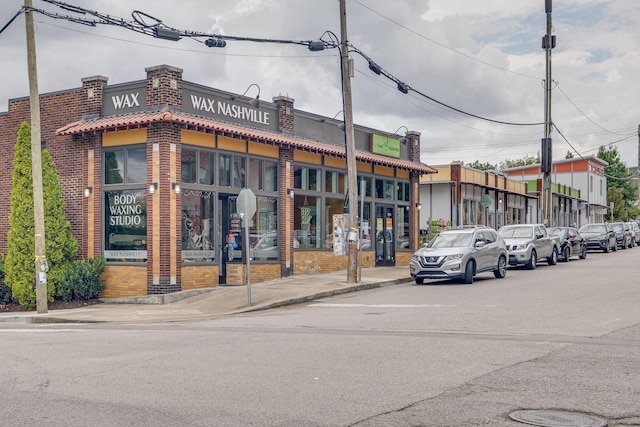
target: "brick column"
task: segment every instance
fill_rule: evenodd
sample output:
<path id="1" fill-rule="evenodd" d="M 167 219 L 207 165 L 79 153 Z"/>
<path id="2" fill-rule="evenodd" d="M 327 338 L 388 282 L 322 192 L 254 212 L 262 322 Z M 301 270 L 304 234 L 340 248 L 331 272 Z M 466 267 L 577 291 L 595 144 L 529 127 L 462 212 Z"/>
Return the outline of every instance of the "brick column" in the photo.
<path id="1" fill-rule="evenodd" d="M 293 245 L 294 201 L 286 191 L 289 189 L 293 190 L 293 149 L 284 147 L 281 147 L 279 161 L 279 187 L 278 191 L 280 204 L 278 208 L 279 212 L 279 251 L 281 263 L 281 275 L 285 277 L 293 274 L 294 262 Z M 282 96 L 272 98 L 278 109 L 278 123 L 279 129 L 282 133 L 294 135 L 294 100 L 290 98 Z"/>
<path id="2" fill-rule="evenodd" d="M 147 294 L 162 294 L 181 290 L 181 224 L 180 220 L 181 198 L 172 187 L 172 183 L 181 184 L 179 171 L 181 162 L 181 127 L 169 121 L 149 125 L 147 133 L 147 187 L 152 183 L 157 183 L 158 187 L 153 195 L 147 193 Z M 153 108 L 182 107 L 182 70 L 168 65 L 147 68 L 147 107 Z"/>
<path id="3" fill-rule="evenodd" d="M 410 210 L 411 214 L 411 223 L 409 239 L 412 250 L 416 250 L 419 248 L 420 226 L 420 211 L 415 207 L 420 201 L 420 172 L 411 172 L 410 178 L 411 194 L 410 196 L 411 204 Z M 409 139 L 411 161 L 420 163 L 420 133 L 415 131 L 408 131 L 405 136 Z"/>

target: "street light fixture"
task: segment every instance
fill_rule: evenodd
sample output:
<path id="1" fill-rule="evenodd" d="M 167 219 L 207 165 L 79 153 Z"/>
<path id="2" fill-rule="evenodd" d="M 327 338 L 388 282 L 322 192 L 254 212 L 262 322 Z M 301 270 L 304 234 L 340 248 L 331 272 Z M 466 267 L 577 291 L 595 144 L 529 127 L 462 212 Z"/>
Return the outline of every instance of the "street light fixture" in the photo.
<path id="1" fill-rule="evenodd" d="M 245 96 L 246 94 L 252 86 L 256 87 L 258 91 L 258 93 L 255 98 L 251 99 L 248 103 L 254 108 L 259 108 L 260 100 L 259 102 L 260 94 L 260 88 L 258 84 L 254 83 L 253 83 L 249 85 L 249 86 L 244 92 L 241 96 Z"/>

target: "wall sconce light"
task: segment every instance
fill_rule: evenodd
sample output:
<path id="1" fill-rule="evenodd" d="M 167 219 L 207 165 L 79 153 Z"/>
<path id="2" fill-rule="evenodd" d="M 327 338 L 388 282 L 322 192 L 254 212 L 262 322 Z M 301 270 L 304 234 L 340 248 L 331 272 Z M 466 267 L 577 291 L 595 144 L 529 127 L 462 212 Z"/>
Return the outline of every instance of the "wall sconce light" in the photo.
<path id="1" fill-rule="evenodd" d="M 93 191 L 93 187 L 91 186 L 86 186 L 84 190 L 84 197 L 87 198 L 91 195 Z"/>
<path id="2" fill-rule="evenodd" d="M 418 211 L 419 211 L 423 208 L 422 207 L 421 203 L 416 203 L 415 206 Z"/>
<path id="3" fill-rule="evenodd" d="M 260 88 L 258 84 L 252 82 L 242 95 L 243 96 L 247 95 L 246 94 L 252 86 L 254 86 L 258 89 L 258 93 L 256 97 L 255 98 L 250 100 L 249 103 L 253 108 L 259 108 L 259 106 L 260 100 L 259 102 L 260 94 Z"/>
<path id="4" fill-rule="evenodd" d="M 154 194 L 158 188 L 158 183 L 156 182 L 154 182 L 149 185 L 149 192 L 150 194 Z"/>
<path id="5" fill-rule="evenodd" d="M 173 189 L 176 194 L 180 194 L 181 190 L 180 185 L 178 183 L 174 182 L 171 183 L 171 188 Z"/>
<path id="6" fill-rule="evenodd" d="M 287 189 L 287 194 L 293 201 L 295 194 L 293 189 Z"/>

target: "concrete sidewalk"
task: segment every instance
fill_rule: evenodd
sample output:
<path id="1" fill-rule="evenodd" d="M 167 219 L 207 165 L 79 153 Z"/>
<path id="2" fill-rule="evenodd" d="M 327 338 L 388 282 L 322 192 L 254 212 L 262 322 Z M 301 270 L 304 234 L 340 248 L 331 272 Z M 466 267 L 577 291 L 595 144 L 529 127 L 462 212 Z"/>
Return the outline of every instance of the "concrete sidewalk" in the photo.
<path id="1" fill-rule="evenodd" d="M 15 313 L 0 313 L 0 321 L 26 323 L 78 323 L 111 322 L 137 323 L 146 322 L 166 322 L 205 319 L 245 312 L 263 310 L 310 301 L 335 295 L 402 283 L 412 282 L 407 266 L 403 267 L 380 267 L 363 269 L 360 282 L 351 284 L 346 283 L 347 275 L 346 271 L 324 274 L 292 276 L 270 281 L 251 284 L 251 305 L 249 306 L 249 293 L 246 286 L 224 286 L 152 296 L 116 299 L 105 299 L 103 304 L 93 305 L 81 308 L 65 310 L 55 310 L 39 315 L 35 311 Z"/>

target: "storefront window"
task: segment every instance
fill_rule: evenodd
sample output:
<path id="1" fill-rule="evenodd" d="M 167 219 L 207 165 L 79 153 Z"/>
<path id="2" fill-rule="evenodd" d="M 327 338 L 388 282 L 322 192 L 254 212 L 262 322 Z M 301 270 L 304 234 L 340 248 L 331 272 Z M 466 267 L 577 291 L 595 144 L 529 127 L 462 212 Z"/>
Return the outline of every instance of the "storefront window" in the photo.
<path id="1" fill-rule="evenodd" d="M 325 171 L 325 191 L 329 193 L 333 193 L 344 194 L 346 193 L 347 185 L 346 186 L 347 179 L 346 174 L 333 171 Z"/>
<path id="2" fill-rule="evenodd" d="M 376 198 L 390 200 L 394 200 L 394 181 L 388 180 L 376 179 L 375 183 L 376 185 Z"/>
<path id="3" fill-rule="evenodd" d="M 300 196 L 296 195 L 294 199 L 294 248 L 321 248 L 321 230 L 318 226 L 318 214 L 321 208 L 321 198 L 313 196 Z"/>
<path id="4" fill-rule="evenodd" d="M 396 209 L 396 244 L 396 249 L 406 249 L 410 248 L 410 243 L 409 232 L 410 228 L 409 215 L 409 206 L 401 206 Z"/>
<path id="5" fill-rule="evenodd" d="M 249 171 L 247 180 L 248 184 L 248 188 L 253 188 L 251 189 L 273 192 L 277 191 L 277 164 L 274 162 L 257 159 L 249 159 Z"/>
<path id="6" fill-rule="evenodd" d="M 182 233 L 181 252 L 183 261 L 198 262 L 210 262 L 215 261 L 214 208 L 214 193 L 209 191 L 187 190 L 183 190 L 182 195 L 182 204 L 181 221 Z"/>
<path id="7" fill-rule="evenodd" d="M 251 257 L 253 261 L 277 261 L 279 258 L 279 239 L 277 215 L 278 215 L 277 206 L 277 199 L 274 197 L 267 197 L 257 196 L 256 201 L 257 207 L 256 218 L 254 218 L 253 225 L 250 229 L 250 245 Z"/>
<path id="8" fill-rule="evenodd" d="M 344 199 L 340 198 L 325 198 L 325 228 L 325 237 L 324 248 L 329 249 L 333 248 L 333 214 L 344 214 Z"/>
<path id="9" fill-rule="evenodd" d="M 219 178 L 218 182 L 219 186 L 226 187 L 231 187 L 231 166 L 232 156 L 228 155 L 224 155 L 220 154 L 219 157 L 219 168 L 218 166 L 219 174 Z"/>
<path id="10" fill-rule="evenodd" d="M 146 178 L 146 147 L 129 147 L 121 149 L 104 152 L 105 189 L 104 196 L 104 257 L 109 262 L 145 262 L 147 258 L 147 207 Z"/>
<path id="11" fill-rule="evenodd" d="M 105 191 L 105 241 L 104 256 L 107 262 L 145 262 L 147 257 L 147 202 L 145 189 L 137 190 Z"/>
<path id="12" fill-rule="evenodd" d="M 321 170 L 304 166 L 298 166 L 294 168 L 294 188 L 298 189 L 314 191 L 320 191 L 321 174 Z"/>

